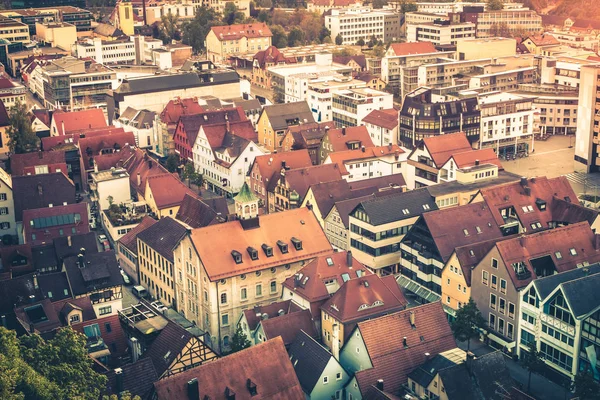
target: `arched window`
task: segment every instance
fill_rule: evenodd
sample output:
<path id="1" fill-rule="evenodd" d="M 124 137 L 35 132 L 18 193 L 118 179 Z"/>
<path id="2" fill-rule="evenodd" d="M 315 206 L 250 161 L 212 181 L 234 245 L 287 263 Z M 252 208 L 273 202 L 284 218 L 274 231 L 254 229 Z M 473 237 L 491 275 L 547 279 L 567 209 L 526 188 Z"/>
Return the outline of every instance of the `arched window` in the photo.
<path id="1" fill-rule="evenodd" d="M 247 204 L 244 208 L 244 213 L 249 213 L 250 209 L 248 205 Z"/>

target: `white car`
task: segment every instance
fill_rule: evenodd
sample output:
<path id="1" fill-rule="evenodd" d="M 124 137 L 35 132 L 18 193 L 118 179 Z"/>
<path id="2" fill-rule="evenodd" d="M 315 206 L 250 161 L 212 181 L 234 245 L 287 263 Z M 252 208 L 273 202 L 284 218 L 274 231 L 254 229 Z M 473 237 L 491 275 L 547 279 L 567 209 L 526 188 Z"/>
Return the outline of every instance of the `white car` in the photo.
<path id="1" fill-rule="evenodd" d="M 97 236 L 99 243 L 103 244 L 103 243 L 108 240 L 107 239 L 106 235 L 102 234 L 101 234 Z"/>
<path id="2" fill-rule="evenodd" d="M 159 301 L 154 301 L 156 302 L 152 302 L 151 305 L 152 306 L 158 311 L 162 313 L 164 310 L 169 309 L 163 303 Z"/>

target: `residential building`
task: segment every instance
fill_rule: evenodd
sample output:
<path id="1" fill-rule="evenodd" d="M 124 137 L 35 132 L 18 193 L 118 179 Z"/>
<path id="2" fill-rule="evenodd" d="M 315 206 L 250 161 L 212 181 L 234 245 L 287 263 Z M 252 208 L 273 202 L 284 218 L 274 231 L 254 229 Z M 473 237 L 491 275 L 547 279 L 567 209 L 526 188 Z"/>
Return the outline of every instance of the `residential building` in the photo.
<path id="1" fill-rule="evenodd" d="M 17 229 L 15 209 L 13 194 L 13 184 L 12 177 L 5 170 L 0 168 L 0 207 L 0 230 L 4 236 L 7 234 L 13 237 L 17 236 Z"/>
<path id="2" fill-rule="evenodd" d="M 511 57 L 516 55 L 516 50 L 517 44 L 515 38 L 493 37 L 487 38 L 467 38 L 457 41 L 456 46 L 456 59 L 460 61 L 465 60 L 474 60 L 498 57 Z"/>
<path id="3" fill-rule="evenodd" d="M 461 153 L 456 153 L 452 155 L 439 171 L 438 180 L 440 183 L 445 182 L 459 181 L 464 183 L 492 179 L 498 176 L 503 167 L 494 150 L 490 148 L 474 150 Z"/>
<path id="4" fill-rule="evenodd" d="M 151 297 L 161 301 L 164 305 L 172 306 L 177 309 L 174 280 L 175 276 L 173 272 L 174 259 L 173 252 L 179 243 L 187 233 L 187 229 L 177 221 L 169 217 L 165 217 L 145 229 L 137 234 L 137 248 L 140 284 L 146 287 Z"/>
<path id="5" fill-rule="evenodd" d="M 598 94 L 600 90 L 600 65 L 586 65 L 581 67 L 581 81 L 579 92 L 577 115 L 577 134 L 575 142 L 575 170 L 581 172 L 585 172 L 589 173 L 598 171 L 600 166 L 600 160 L 598 146 L 598 136 L 600 133 L 600 129 L 597 123 L 600 118 L 600 103 L 598 100 Z"/>
<path id="6" fill-rule="evenodd" d="M 249 185 L 255 195 L 259 200 L 259 207 L 267 211 L 275 206 L 274 190 L 278 182 L 282 169 L 286 170 L 300 168 L 308 167 L 312 165 L 311 159 L 307 150 L 303 149 L 290 152 L 268 154 L 256 157 L 249 173 Z"/>
<path id="7" fill-rule="evenodd" d="M 179 178 L 174 175 L 169 173 L 157 175 L 147 177 L 146 181 L 145 198 L 146 203 L 159 219 L 169 216 L 173 218 L 175 217 L 184 198 L 187 195 L 197 196 L 196 193 L 183 183 Z"/>
<path id="8" fill-rule="evenodd" d="M 524 39 L 521 44 L 526 47 L 529 52 L 533 54 L 540 55 L 545 50 L 543 49 L 554 47 L 561 43 L 551 34 L 540 34 L 538 35 L 532 35 Z"/>
<path id="9" fill-rule="evenodd" d="M 133 228 L 119 239 L 116 243 L 115 246 L 117 253 L 117 261 L 122 270 L 137 284 L 141 283 L 139 269 L 137 239 L 138 234 L 156 223 L 156 220 L 146 215 L 137 226 Z"/>
<path id="10" fill-rule="evenodd" d="M 205 111 L 203 107 L 199 105 L 197 98 L 175 98 L 167 103 L 164 108 L 160 113 L 156 113 L 156 120 L 153 126 L 157 142 L 155 151 L 164 156 L 168 155 L 170 151 L 174 151 L 174 142 L 173 137 L 179 120 L 182 115 L 192 115 L 201 113 Z"/>
<path id="11" fill-rule="evenodd" d="M 436 102 L 432 98 L 432 90 L 428 88 L 422 88 L 408 94 L 405 98 L 400 113 L 400 135 L 399 139 L 405 147 L 413 149 L 420 140 L 433 136 L 444 135 L 451 133 L 462 132 L 466 133 L 467 138 L 471 144 L 480 140 L 480 112 L 477 99 L 473 98 Z"/>
<path id="12" fill-rule="evenodd" d="M 420 397 L 429 396 L 431 394 L 435 396 L 447 392 L 439 387 L 439 379 L 438 375 L 441 371 L 461 364 L 465 362 L 468 354 L 463 350 L 459 348 L 455 348 L 441 353 L 427 360 L 421 365 L 408 374 L 408 379 L 407 386 L 412 393 Z"/>
<path id="13" fill-rule="evenodd" d="M 550 32 L 551 34 L 560 44 L 575 48 L 580 48 L 598 51 L 599 45 L 599 40 L 593 33 L 585 32 L 581 32 L 558 29 L 558 30 L 555 29 Z"/>
<path id="14" fill-rule="evenodd" d="M 7 77 L 0 77 L 0 99 L 4 105 L 7 110 L 11 110 L 15 106 L 17 102 L 24 103 L 26 94 L 26 87 L 19 83 L 14 82 Z"/>
<path id="15" fill-rule="evenodd" d="M 57 4 L 46 4 L 50 7 L 42 8 L 36 8 L 40 4 L 34 1 L 11 1 L 11 10 L 2 11 L 1 15 L 28 24 L 31 35 L 36 34 L 36 22 L 65 22 L 76 26 L 78 32 L 88 31 L 91 30 L 91 22 L 93 19 L 92 13 L 84 8 L 85 4 L 79 1 L 72 2 L 58 1 Z"/>
<path id="16" fill-rule="evenodd" d="M 175 376 L 155 382 L 155 393 L 158 400 L 164 400 L 174 398 L 192 400 L 204 395 L 213 398 L 223 397 L 224 392 L 227 396 L 238 392 L 240 397 L 249 397 L 254 396 L 258 393 L 268 393 L 272 398 L 303 399 L 304 394 L 281 338 L 277 338 L 244 350 L 231 355 L 183 372 Z M 276 375 L 278 379 L 272 379 Z"/>
<path id="17" fill-rule="evenodd" d="M 588 370 L 597 381 L 597 361 L 596 356 L 599 346 L 596 327 L 599 319 L 598 310 L 600 305 L 595 295 L 595 286 L 599 281 L 600 265 L 594 264 L 534 280 L 519 292 L 520 317 L 520 326 L 517 339 L 517 353 L 521 357 L 526 357 L 531 350 L 530 346 L 535 344 L 536 348 L 543 356 L 544 363 L 551 374 L 561 378 L 571 380 L 579 373 Z"/>
<path id="18" fill-rule="evenodd" d="M 99 38 L 90 38 L 83 41 L 77 42 L 74 47 L 75 55 L 79 58 L 93 58 L 97 63 L 106 64 L 133 64 L 136 60 L 136 53 L 135 42 L 128 38 L 106 41 Z"/>
<path id="19" fill-rule="evenodd" d="M 386 146 L 363 148 L 359 150 L 349 150 L 331 153 L 326 160 L 324 165 L 331 164 L 337 165 L 345 180 L 352 182 L 400 174 L 405 171 L 407 155 L 399 146 L 390 144 Z"/>
<path id="20" fill-rule="evenodd" d="M 498 242 L 481 260 L 472 274 L 471 295 L 488 324 L 487 330 L 491 341 L 495 343 L 497 347 L 504 346 L 513 353 L 517 352 L 516 345 L 517 333 L 521 329 L 522 313 L 520 306 L 528 301 L 520 302 L 523 291 L 531 281 L 594 263 L 600 261 L 600 249 L 587 221 L 576 224 L 531 234 Z M 529 317 L 534 321 L 541 316 L 533 314 L 524 319 L 530 323 Z M 532 340 L 523 335 L 525 344 Z"/>
<path id="21" fill-rule="evenodd" d="M 363 118 L 363 122 L 366 126 L 374 145 L 376 146 L 399 145 L 399 112 L 393 108 L 390 109 L 374 110 L 365 117 Z"/>
<path id="22" fill-rule="evenodd" d="M 244 309 L 249 309 L 257 305 L 272 302 L 280 296 L 280 285 L 303 266 L 318 256 L 332 253 L 332 249 L 312 212 L 305 207 L 272 215 L 258 216 L 258 198 L 245 196 L 236 200 L 235 208 L 239 219 L 194 230 L 180 242 L 174 252 L 178 309 L 207 333 L 214 348 L 227 349 L 236 328 L 235 324 Z M 288 235 L 294 235 L 292 239 L 287 239 L 282 230 Z M 219 247 L 223 251 L 214 251 Z"/>
<path id="23" fill-rule="evenodd" d="M 88 209 L 86 203 L 68 204 L 63 205 L 56 205 L 49 208 L 45 208 L 24 210 L 22 218 L 23 232 L 19 233 L 23 238 L 25 243 L 30 243 L 33 245 L 43 245 L 56 238 L 67 235 L 84 234 L 89 232 Z"/>
<path id="24" fill-rule="evenodd" d="M 499 29 L 503 29 L 511 36 L 519 32 L 528 32 L 534 34 L 542 32 L 542 17 L 535 11 L 527 9 L 507 9 L 504 10 L 480 12 L 475 14 L 475 23 L 477 27 L 477 37 L 489 37 L 498 36 Z"/>
<path id="25" fill-rule="evenodd" d="M 264 23 L 253 23 L 249 24 L 238 24 L 226 26 L 215 26 L 210 29 L 206 38 L 207 58 L 213 62 L 218 63 L 227 63 L 230 54 L 244 53 L 266 49 L 271 45 L 271 40 L 272 34 L 268 26 Z"/>
<path id="26" fill-rule="evenodd" d="M 333 93 L 339 90 L 367 87 L 367 83 L 361 80 L 352 78 L 348 76 L 333 74 L 335 75 L 319 79 L 312 79 L 307 81 L 308 87 L 305 96 L 314 117 L 317 122 L 327 122 L 332 121 L 332 97 Z"/>
<path id="27" fill-rule="evenodd" d="M 318 154 L 319 160 L 318 164 L 323 164 L 332 153 L 350 150 L 356 150 L 368 147 L 373 147 L 375 146 L 366 127 L 362 126 L 354 126 L 352 127 L 343 127 L 340 129 L 327 129 L 321 143 Z"/>
<path id="28" fill-rule="evenodd" d="M 343 9 L 351 7 L 358 7 L 362 6 L 362 1 L 358 0 L 313 0 L 307 3 L 307 10 L 311 12 L 316 12 L 320 14 L 325 14 L 327 10 L 334 9 Z"/>
<path id="29" fill-rule="evenodd" d="M 323 228 L 328 239 L 333 248 L 339 251 L 346 251 L 350 249 L 349 240 L 349 214 L 360 202 L 375 198 L 374 194 L 372 194 L 335 202 L 328 214 L 324 215 L 323 220 Z"/>
<path id="30" fill-rule="evenodd" d="M 181 22 L 191 20 L 194 16 L 196 7 L 194 3 L 200 3 L 198 2 L 189 1 L 181 2 L 175 2 L 170 1 L 166 2 L 152 2 L 148 4 L 142 5 L 144 3 L 138 2 L 133 10 L 138 16 L 143 16 L 143 25 L 150 25 L 161 22 L 161 18 L 166 15 L 176 15 Z"/>
<path id="31" fill-rule="evenodd" d="M 379 275 L 397 274 L 399 270 L 399 258 L 401 241 L 422 214 L 438 208 L 426 189 L 417 190 L 392 194 L 383 197 L 361 201 L 349 214 L 349 244 L 354 256 L 365 266 Z"/>
<path id="32" fill-rule="evenodd" d="M 306 399 L 343 398 L 343 389 L 350 377 L 331 352 L 330 352 L 305 332 L 301 331 L 296 337 L 289 350 L 290 360 L 293 366 L 301 386 L 306 396 Z"/>
<path id="33" fill-rule="evenodd" d="M 320 256 L 316 258 L 307 264 L 294 275 L 286 279 L 283 283 L 283 292 L 282 297 L 285 301 L 289 301 L 303 309 L 309 310 L 314 317 L 319 333 L 321 330 L 321 308 L 329 299 L 333 294 L 339 290 L 353 271 L 358 275 L 365 276 L 372 273 L 355 259 L 350 251 L 346 252 L 336 252 L 330 255 Z"/>
<path id="34" fill-rule="evenodd" d="M 148 148 L 152 150 L 155 150 L 157 146 L 154 134 L 155 130 L 153 125 L 156 118 L 156 113 L 146 110 L 139 110 L 129 107 L 128 106 L 114 123 L 116 127 L 122 127 L 127 132 L 133 132 L 135 139 L 135 146 L 141 148 Z"/>
<path id="35" fill-rule="evenodd" d="M 468 22 L 458 22 L 439 20 L 435 21 L 415 24 L 406 23 L 406 38 L 407 42 L 430 42 L 437 46 L 442 45 L 456 45 L 460 40 L 468 38 L 474 38 L 476 34 L 476 27 L 474 23 Z"/>
<path id="36" fill-rule="evenodd" d="M 222 0 L 203 0 L 202 5 L 213 9 L 222 14 L 224 13 L 227 2 Z M 250 0 L 236 0 L 232 2 L 235 4 L 238 10 L 243 13 L 247 18 L 250 17 Z"/>
<path id="37" fill-rule="evenodd" d="M 129 188 L 129 182 L 130 178 L 127 172 L 124 168 L 120 168 L 95 172 L 90 174 L 92 181 L 90 184 L 90 199 L 98 203 L 100 210 L 107 210 L 112 204 L 121 205 L 131 200 Z"/>
<path id="38" fill-rule="evenodd" d="M 397 312 L 405 309 L 408 303 L 393 276 L 380 277 L 374 274 L 364 275 L 358 270 L 356 276 L 346 275 L 342 276 L 343 284 L 321 307 L 321 331 L 323 344 L 329 348 L 335 356 L 339 355 L 340 350 L 350 338 L 357 325 L 361 322 Z"/>
<path id="39" fill-rule="evenodd" d="M 304 124 L 315 123 L 313 115 L 306 101 L 302 101 L 296 103 L 276 104 L 264 107 L 257 123 L 257 128 L 259 145 L 271 152 L 281 152 L 285 133 L 289 127 Z"/>
<path id="40" fill-rule="evenodd" d="M 4 159 L 8 159 L 8 154 L 10 150 L 9 143 L 9 139 L 7 131 L 8 127 L 11 125 L 7 109 L 2 101 L 0 101 L 0 158 Z"/>
<path id="41" fill-rule="evenodd" d="M 365 55 L 361 54 L 362 55 L 336 56 L 333 57 L 333 61 L 338 64 L 346 65 L 352 68 L 352 76 L 359 76 L 361 73 L 366 72 L 366 59 Z"/>
<path id="42" fill-rule="evenodd" d="M 208 199 L 207 198 L 201 199 L 190 194 L 186 194 L 180 205 L 179 209 L 176 215 L 175 219 L 191 229 L 198 228 L 219 223 L 225 222 L 229 216 L 229 212 L 227 200 L 223 197 L 215 197 Z"/>
<path id="43" fill-rule="evenodd" d="M 252 76 L 251 80 L 252 84 L 264 88 L 271 89 L 271 76 L 269 68 L 276 65 L 280 65 L 293 64 L 297 62 L 295 57 L 287 57 L 278 49 L 274 46 L 269 46 L 263 50 L 259 51 L 253 56 L 252 63 Z"/>
<path id="44" fill-rule="evenodd" d="M 307 149 L 309 153 L 313 165 L 319 164 L 319 148 L 324 137 L 328 130 L 333 128 L 333 122 L 328 122 L 320 123 L 316 122 L 316 123 L 291 126 L 288 129 L 283 140 L 282 145 L 284 152 L 295 151 L 302 149 Z"/>
<path id="45" fill-rule="evenodd" d="M 533 98 L 502 92 L 497 93 L 490 93 L 478 96 L 481 119 L 481 132 L 479 144 L 479 148 L 492 148 L 497 155 L 518 154 L 527 154 L 533 150 L 534 141 L 534 117 Z"/>
<path id="46" fill-rule="evenodd" d="M 30 38 L 29 27 L 25 24 L 9 18 L 2 16 L 0 19 L 0 38 L 9 42 L 20 42 L 26 44 L 30 42 Z"/>
<path id="47" fill-rule="evenodd" d="M 69 287 L 75 299 L 89 296 L 95 313 L 98 317 L 110 315 L 116 315 L 122 308 L 122 284 L 123 280 L 118 267 L 114 251 L 110 250 L 105 252 L 86 254 L 80 254 L 76 256 L 65 258 L 63 268 L 67 275 Z"/>
<path id="48" fill-rule="evenodd" d="M 79 317 L 79 322 L 75 322 L 69 323 L 72 329 L 86 337 L 86 346 L 89 357 L 100 363 L 109 367 L 120 365 L 121 359 L 127 356 L 129 349 L 126 338 L 117 315 L 109 315 L 91 319 L 83 315 L 88 313 L 86 309 L 67 301 L 62 308 L 60 315 L 65 320 L 75 320 Z M 85 308 L 92 308 L 88 301 L 89 305 Z"/>
<path id="49" fill-rule="evenodd" d="M 237 324 L 242 330 L 252 345 L 260 344 L 268 340 L 265 335 L 265 332 L 261 328 L 261 322 L 274 318 L 302 311 L 302 309 L 295 303 L 290 300 L 285 300 L 283 301 L 275 302 L 267 305 L 257 306 L 251 309 L 244 310 L 241 315 Z M 310 333 L 311 335 L 316 336 L 314 325 Z"/>
<path id="50" fill-rule="evenodd" d="M 56 150 L 58 151 L 49 151 L 47 152 L 41 151 L 29 153 L 17 154 L 13 154 L 11 157 L 11 173 L 13 176 L 32 175 L 36 175 L 59 172 L 68 173 L 65 156 L 65 151 Z"/>
<path id="51" fill-rule="evenodd" d="M 445 313 L 439 302 L 434 302 L 359 323 L 342 349 L 340 355 L 340 363 L 348 373 L 355 375 L 345 387 L 348 398 L 358 399 L 367 398 L 378 389 L 376 385 L 380 382 L 384 385 L 380 390 L 395 395 L 399 395 L 404 384 L 408 383 L 408 375 L 417 367 L 427 361 L 427 357 L 432 357 L 457 347 Z"/>
<path id="52" fill-rule="evenodd" d="M 363 125 L 363 119 L 374 110 L 389 109 L 393 107 L 393 95 L 389 93 L 375 90 L 368 88 L 356 88 L 354 89 L 339 90 L 332 93 L 332 119 L 338 128 L 357 126 Z"/>
<path id="53" fill-rule="evenodd" d="M 50 125 L 50 136 L 59 136 L 83 133 L 88 133 L 90 129 L 103 128 L 108 128 L 103 112 L 95 107 L 91 109 L 81 110 L 69 112 L 63 112 L 59 111 L 52 113 L 52 119 Z M 50 148 L 46 146 L 45 150 L 50 150 Z"/>
<path id="54" fill-rule="evenodd" d="M 325 25 L 331 33 L 331 37 L 335 39 L 338 35 L 342 36 L 342 45 L 354 45 L 360 40 L 367 42 L 373 37 L 385 43 L 396 40 L 400 38 L 400 15 L 395 10 L 389 9 L 379 9 L 375 10 L 369 7 L 355 7 L 357 8 L 339 9 L 332 9 L 325 17 Z"/>
<path id="55" fill-rule="evenodd" d="M 245 182 L 245 178 L 256 157 L 265 154 L 257 144 L 257 135 L 250 121 L 246 120 L 239 122 L 226 122 L 222 124 L 208 125 L 201 125 L 193 149 L 193 161 L 195 170 L 202 174 L 205 184 L 210 190 L 224 196 L 232 197 L 240 191 Z"/>
<path id="56" fill-rule="evenodd" d="M 256 338 L 262 338 L 262 342 L 279 337 L 283 339 L 285 347 L 289 348 L 299 333 L 304 332 L 309 336 L 315 339 L 319 338 L 319 334 L 315 327 L 315 322 L 309 310 L 298 310 L 297 312 L 289 313 L 279 313 L 272 318 L 260 319 L 255 331 Z"/>

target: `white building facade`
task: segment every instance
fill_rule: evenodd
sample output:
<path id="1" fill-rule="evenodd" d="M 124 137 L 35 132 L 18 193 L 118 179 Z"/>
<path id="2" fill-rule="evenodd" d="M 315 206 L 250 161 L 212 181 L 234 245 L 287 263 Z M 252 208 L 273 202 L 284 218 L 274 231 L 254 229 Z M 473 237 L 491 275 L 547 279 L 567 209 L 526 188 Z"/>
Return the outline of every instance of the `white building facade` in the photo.
<path id="1" fill-rule="evenodd" d="M 393 41 L 399 39 L 400 35 L 400 14 L 394 10 L 388 9 L 382 9 L 374 10 L 369 7 L 359 7 L 361 8 L 339 9 L 332 9 L 331 14 L 325 16 L 325 25 L 330 31 L 333 42 L 338 35 L 342 36 L 342 45 L 354 45 L 361 39 L 367 42 L 373 37 L 383 42 Z"/>
<path id="2" fill-rule="evenodd" d="M 374 110 L 388 109 L 393 108 L 393 94 L 366 88 L 361 88 L 357 89 L 351 89 L 335 91 L 332 96 L 332 119 L 338 128 L 344 127 L 357 126 L 363 125 L 362 120 L 370 113 Z"/>

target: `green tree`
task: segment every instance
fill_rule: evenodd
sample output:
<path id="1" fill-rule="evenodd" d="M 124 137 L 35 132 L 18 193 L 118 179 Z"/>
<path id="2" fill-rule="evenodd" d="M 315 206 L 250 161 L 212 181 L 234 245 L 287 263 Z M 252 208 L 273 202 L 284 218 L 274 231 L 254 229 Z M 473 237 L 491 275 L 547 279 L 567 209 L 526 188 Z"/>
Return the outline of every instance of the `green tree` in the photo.
<path id="1" fill-rule="evenodd" d="M 211 28 L 222 24 L 220 21 L 220 15 L 211 8 L 199 7 L 193 20 L 183 26 L 183 35 L 182 39 L 183 43 L 192 46 L 195 53 L 199 53 L 205 49 L 205 39 Z"/>
<path id="2" fill-rule="evenodd" d="M 342 38 L 341 34 L 338 34 L 335 39 L 335 44 L 338 45 L 342 45 L 343 41 L 343 36 Z"/>
<path id="3" fill-rule="evenodd" d="M 179 166 L 179 158 L 177 155 L 173 153 L 168 156 L 166 162 L 166 167 L 168 171 L 172 173 L 176 172 Z"/>
<path id="4" fill-rule="evenodd" d="M 504 8 L 503 1 L 501 0 L 487 0 L 486 9 L 488 11 L 494 11 L 501 10 Z"/>
<path id="5" fill-rule="evenodd" d="M 357 46 L 364 46 L 365 44 L 365 42 L 363 38 L 360 38 L 356 43 Z"/>
<path id="6" fill-rule="evenodd" d="M 330 39 L 331 34 L 330 30 L 324 26 L 323 25 L 321 29 L 319 32 L 319 36 L 318 38 L 321 43 L 325 43 L 325 40 L 328 36 Z"/>
<path id="7" fill-rule="evenodd" d="M 160 36 L 161 40 L 165 43 L 169 43 L 173 40 L 177 40 L 180 36 L 178 28 L 178 24 L 179 16 L 175 14 L 169 12 L 161 17 L 160 32 Z"/>
<path id="8" fill-rule="evenodd" d="M 401 11 L 402 13 L 415 12 L 419 9 L 418 8 L 415 2 L 411 0 L 402 0 L 400 7 L 401 7 Z"/>
<path id="9" fill-rule="evenodd" d="M 290 31 L 288 35 L 288 46 L 291 47 L 303 45 L 305 37 L 304 31 L 297 27 L 293 27 Z"/>
<path id="10" fill-rule="evenodd" d="M 10 125 L 7 130 L 8 141 L 8 145 L 11 152 L 17 154 L 25 153 L 31 151 L 36 150 L 38 146 L 39 140 L 32 128 L 31 122 L 29 118 L 26 105 L 17 100 L 14 107 L 10 111 L 9 121 Z"/>
<path id="11" fill-rule="evenodd" d="M 386 50 L 384 46 L 380 44 L 374 45 L 372 53 L 374 57 L 381 58 L 385 56 L 385 54 Z"/>
<path id="12" fill-rule="evenodd" d="M 261 10 L 258 14 L 257 18 L 259 22 L 263 22 L 269 24 L 271 23 L 271 15 L 268 11 L 264 10 Z"/>
<path id="13" fill-rule="evenodd" d="M 243 12 L 241 12 L 233 2 L 227 2 L 224 9 L 223 14 L 223 18 L 222 22 L 227 25 L 239 24 L 244 22 L 245 16 Z"/>
<path id="14" fill-rule="evenodd" d="M 587 400 L 600 400 L 600 385 L 594 378 L 588 368 L 575 376 L 572 386 L 574 393 L 574 397 Z"/>
<path id="15" fill-rule="evenodd" d="M 280 25 L 271 25 L 270 28 L 272 35 L 272 45 L 278 48 L 283 48 L 287 46 L 288 39 L 287 34 L 284 28 Z"/>
<path id="16" fill-rule="evenodd" d="M 186 180 L 186 178 L 189 182 L 189 186 L 191 184 L 198 185 L 198 186 L 202 185 L 203 179 L 202 174 L 198 173 L 195 168 L 193 164 L 189 162 L 185 164 L 185 165 L 182 172 L 182 179 Z"/>
<path id="17" fill-rule="evenodd" d="M 237 329 L 235 333 L 232 337 L 230 343 L 230 354 L 237 352 L 250 347 L 252 342 L 250 342 L 242 329 L 242 327 L 238 325 Z"/>
<path id="18" fill-rule="evenodd" d="M 114 394 L 109 396 L 103 396 L 102 400 L 141 400 L 140 396 L 135 395 L 137 396 L 132 397 L 130 393 L 127 391 L 125 391 L 118 396 Z"/>
<path id="19" fill-rule="evenodd" d="M 522 357 L 521 362 L 522 366 L 528 371 L 528 377 L 527 392 L 530 392 L 531 380 L 531 376 L 533 372 L 540 372 L 543 366 L 544 366 L 544 362 L 540 354 L 537 350 L 537 346 L 535 342 L 531 342 L 528 344 L 529 352 Z"/>
<path id="20" fill-rule="evenodd" d="M 467 341 L 467 351 L 470 351 L 470 340 L 479 337 L 479 330 L 485 327 L 485 321 L 472 298 L 470 298 L 468 303 L 466 304 L 456 312 L 456 318 L 451 324 L 452 331 L 456 339 L 460 341 Z"/>

